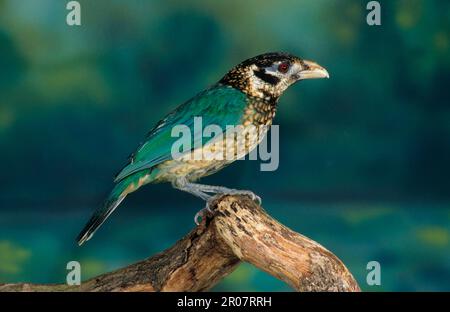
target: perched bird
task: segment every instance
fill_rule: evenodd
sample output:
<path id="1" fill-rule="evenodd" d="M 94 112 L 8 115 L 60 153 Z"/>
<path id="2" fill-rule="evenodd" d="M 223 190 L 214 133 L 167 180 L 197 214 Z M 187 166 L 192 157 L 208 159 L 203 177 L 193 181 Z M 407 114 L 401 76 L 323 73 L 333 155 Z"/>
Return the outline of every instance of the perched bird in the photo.
<path id="1" fill-rule="evenodd" d="M 116 184 L 103 206 L 96 211 L 77 238 L 79 246 L 90 239 L 96 231 L 125 198 L 130 193 L 149 183 L 169 182 L 177 189 L 188 192 L 205 200 L 208 206 L 213 194 L 248 194 L 252 199 L 260 201 L 259 197 L 251 192 L 195 183 L 200 178 L 216 172 L 255 148 L 263 138 L 275 115 L 279 98 L 288 87 L 299 80 L 315 78 L 329 78 L 328 72 L 317 64 L 286 53 L 267 53 L 246 60 L 233 68 L 218 82 L 178 107 L 156 124 L 134 154 L 130 157 L 129 162 L 117 175 L 115 179 Z M 228 125 L 242 125 L 248 141 L 237 141 L 234 137 L 222 136 L 219 141 L 212 138 L 199 141 L 194 136 L 190 150 L 182 152 L 181 157 L 173 158 L 172 146 L 178 138 L 172 136 L 172 129 L 178 125 L 185 125 L 194 131 L 194 117 L 202 117 L 202 126 L 217 125 L 223 129 Z M 200 152 L 225 153 L 230 145 L 234 148 L 240 144 L 246 144 L 243 152 L 234 152 L 235 158 L 197 159 L 191 155 Z M 204 211 L 200 211 L 195 218 L 196 223 Z M 255 129 L 256 126 L 258 130 L 256 134 L 244 129 Z"/>

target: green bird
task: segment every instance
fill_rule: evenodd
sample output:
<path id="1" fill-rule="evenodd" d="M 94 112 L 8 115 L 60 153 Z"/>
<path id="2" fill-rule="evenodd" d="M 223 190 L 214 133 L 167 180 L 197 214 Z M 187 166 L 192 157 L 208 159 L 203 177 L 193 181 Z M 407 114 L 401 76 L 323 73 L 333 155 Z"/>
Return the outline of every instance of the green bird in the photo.
<path id="1" fill-rule="evenodd" d="M 286 53 L 278 53 L 263 54 L 246 60 L 233 68 L 218 82 L 179 106 L 158 123 L 147 135 L 144 141 L 130 157 L 128 163 L 117 175 L 115 179 L 116 184 L 103 206 L 95 212 L 77 238 L 78 244 L 81 245 L 92 237 L 95 232 L 130 193 L 149 183 L 170 182 L 174 188 L 191 193 L 207 202 L 206 208 L 196 214 L 195 221 L 198 225 L 198 218 L 203 215 L 205 209 L 210 210 L 209 204 L 215 194 L 244 194 L 260 202 L 260 198 L 250 191 L 245 191 L 195 183 L 200 178 L 214 173 L 248 153 L 260 143 L 275 115 L 279 98 L 288 87 L 299 80 L 315 78 L 329 78 L 328 72 L 317 64 Z M 227 125 L 242 126 L 240 131 L 244 134 L 245 140 L 236 139 L 239 135 L 202 137 L 194 122 L 200 116 L 203 126 L 216 125 L 226 133 Z M 173 146 L 180 139 L 172 134 L 178 125 L 193 131 L 194 136 L 187 141 L 186 150 L 182 149 L 175 156 Z M 216 157 L 195 157 L 195 155 L 203 155 L 207 153 Z M 231 151 L 232 157 L 224 157 Z"/>

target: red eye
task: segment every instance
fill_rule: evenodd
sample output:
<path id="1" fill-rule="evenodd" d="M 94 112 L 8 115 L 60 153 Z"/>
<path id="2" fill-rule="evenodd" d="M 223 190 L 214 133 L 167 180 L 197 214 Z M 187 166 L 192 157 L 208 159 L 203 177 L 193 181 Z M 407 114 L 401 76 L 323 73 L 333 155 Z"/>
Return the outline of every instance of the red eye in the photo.
<path id="1" fill-rule="evenodd" d="M 288 70 L 290 66 L 291 65 L 287 62 L 284 62 L 278 65 L 278 71 L 282 73 L 286 73 Z"/>

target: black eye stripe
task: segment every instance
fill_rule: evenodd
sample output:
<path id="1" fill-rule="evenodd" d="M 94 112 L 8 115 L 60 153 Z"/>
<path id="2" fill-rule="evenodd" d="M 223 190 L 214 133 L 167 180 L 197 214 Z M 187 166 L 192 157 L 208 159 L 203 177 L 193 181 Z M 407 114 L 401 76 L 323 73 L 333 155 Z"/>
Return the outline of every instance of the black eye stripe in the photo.
<path id="1" fill-rule="evenodd" d="M 268 83 L 273 85 L 277 85 L 279 83 L 280 79 L 277 77 L 270 74 L 265 73 L 264 69 L 259 69 L 254 71 L 255 76 Z"/>

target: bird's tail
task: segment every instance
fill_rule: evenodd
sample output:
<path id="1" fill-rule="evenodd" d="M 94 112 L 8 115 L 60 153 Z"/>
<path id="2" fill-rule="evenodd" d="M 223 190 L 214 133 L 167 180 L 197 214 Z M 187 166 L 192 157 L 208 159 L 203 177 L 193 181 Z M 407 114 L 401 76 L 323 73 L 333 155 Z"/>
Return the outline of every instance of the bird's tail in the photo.
<path id="1" fill-rule="evenodd" d="M 139 172 L 132 175 L 119 182 L 113 189 L 102 207 L 96 210 L 77 238 L 77 242 L 80 246 L 91 238 L 99 227 L 103 224 L 110 215 L 116 209 L 129 193 L 133 192 L 143 185 L 149 183 L 151 179 L 148 171 L 144 172 Z"/>

